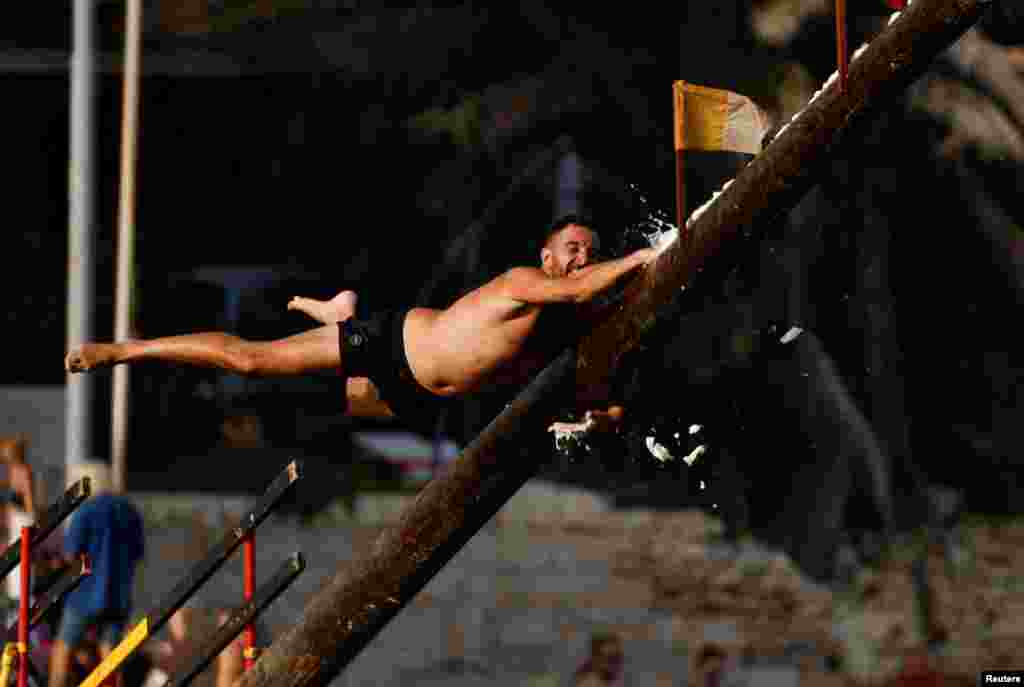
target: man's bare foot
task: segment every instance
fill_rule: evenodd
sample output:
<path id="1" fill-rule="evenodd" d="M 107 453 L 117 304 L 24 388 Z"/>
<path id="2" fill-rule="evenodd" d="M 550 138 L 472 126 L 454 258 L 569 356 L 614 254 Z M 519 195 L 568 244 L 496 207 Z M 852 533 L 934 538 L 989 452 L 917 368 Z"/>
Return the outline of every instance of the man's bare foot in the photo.
<path id="1" fill-rule="evenodd" d="M 118 350 L 116 344 L 91 344 L 84 344 L 68 353 L 65 359 L 65 368 L 67 372 L 72 373 L 84 372 L 116 364 Z"/>
<path id="2" fill-rule="evenodd" d="M 354 291 L 348 290 L 341 292 L 331 299 L 326 301 L 302 297 L 294 297 L 288 304 L 287 309 L 300 311 L 323 324 L 332 324 L 347 319 L 355 314 L 357 295 Z"/>

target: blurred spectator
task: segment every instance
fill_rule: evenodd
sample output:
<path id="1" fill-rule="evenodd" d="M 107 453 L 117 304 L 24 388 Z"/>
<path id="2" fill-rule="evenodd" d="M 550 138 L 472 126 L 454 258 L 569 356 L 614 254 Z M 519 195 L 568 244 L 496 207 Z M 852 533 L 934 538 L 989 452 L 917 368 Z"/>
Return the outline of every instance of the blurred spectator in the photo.
<path id="1" fill-rule="evenodd" d="M 36 505 L 34 496 L 35 488 L 32 470 L 26 460 L 27 440 L 20 436 L 0 439 L 0 484 L 3 490 L 2 506 L 3 510 L 3 521 L 6 528 L 5 546 L 12 544 L 19 539 L 22 527 L 30 526 L 35 523 Z M 5 582 L 5 594 L 16 603 L 20 598 L 20 576 L 16 569 L 7 575 Z"/>
<path id="2" fill-rule="evenodd" d="M 1009 52 L 1010 62 L 1018 71 L 1024 71 L 1024 48 L 1012 48 Z"/>
<path id="3" fill-rule="evenodd" d="M 231 687 L 244 671 L 244 639 L 245 633 L 243 632 L 228 645 L 217 658 L 216 665 L 216 676 L 215 687 Z M 230 610 L 222 609 L 217 612 L 216 624 L 219 628 L 230 618 Z"/>
<path id="4" fill-rule="evenodd" d="M 168 639 L 154 644 L 150 651 L 153 663 L 150 674 L 146 679 L 146 687 L 160 687 L 181 671 L 188 669 L 206 642 L 230 617 L 231 609 L 219 608 L 209 611 L 187 605 L 173 614 L 168 624 Z M 244 670 L 244 633 L 238 635 L 218 656 L 212 665 L 199 674 L 190 684 L 196 687 L 230 687 Z M 269 645 L 264 625 L 258 619 L 256 623 L 257 647 Z"/>
<path id="5" fill-rule="evenodd" d="M 158 687 L 179 671 L 185 668 L 188 660 L 198 648 L 197 636 L 202 634 L 195 625 L 201 620 L 201 613 L 189 604 L 175 611 L 167 623 L 167 639 L 152 643 L 149 648 L 153 664 L 150 675 L 146 678 L 146 684 Z M 196 678 L 192 684 L 198 687 L 209 687 L 205 672 Z"/>
<path id="6" fill-rule="evenodd" d="M 216 664 L 216 676 L 215 687 L 231 687 L 244 671 L 244 630 L 219 655 Z M 254 645 L 257 653 L 271 644 L 272 640 L 267 627 L 261 617 L 257 617 L 254 623 L 255 630 Z M 220 628 L 230 617 L 232 609 L 225 607 L 216 610 L 216 627 Z"/>
<path id="7" fill-rule="evenodd" d="M 144 533 L 142 515 L 126 497 L 109 493 L 109 470 L 107 465 L 95 461 L 69 467 L 69 484 L 87 475 L 91 479 L 92 496 L 71 515 L 64 541 L 65 556 L 74 557 L 88 554 L 93 573 L 66 597 L 58 634 L 50 656 L 49 687 L 67 687 L 72 656 L 83 643 L 89 629 L 96 628 L 99 654 L 103 658 L 120 642 L 132 610 L 132 591 L 135 572 L 144 552 Z"/>
<path id="8" fill-rule="evenodd" d="M 92 627 L 85 634 L 82 640 L 71 655 L 69 674 L 67 679 L 70 684 L 77 685 L 82 683 L 98 666 L 101 660 L 99 645 L 97 641 L 96 627 Z M 151 671 L 152 661 L 144 651 L 133 651 L 120 665 L 121 678 L 119 683 L 119 687 L 160 687 L 163 683 L 152 685 L 146 685 L 145 680 Z M 45 661 L 37 665 L 46 665 Z M 35 646 L 32 653 L 35 655 Z"/>
<path id="9" fill-rule="evenodd" d="M 38 488 L 33 471 L 26 458 L 28 442 L 23 436 L 0 438 L 0 506 L 5 533 L 3 541 L 4 547 L 12 545 L 20 538 L 21 528 L 33 525 L 37 515 L 37 505 L 35 497 Z M 48 537 L 43 543 L 33 548 L 31 557 L 33 586 L 44 575 L 53 572 L 51 564 L 53 556 L 59 556 L 59 547 L 54 545 L 52 537 Z M 30 632 L 30 645 L 31 655 L 36 665 L 45 665 L 50 653 L 53 632 L 49 623 L 40 623 Z M 4 625 L 10 625 L 17 617 L 17 605 L 20 599 L 20 566 L 13 569 L 5 578 L 3 591 L 10 603 L 9 616 L 3 619 Z"/>
<path id="10" fill-rule="evenodd" d="M 82 639 L 74 651 L 70 652 L 68 666 L 68 680 L 70 684 L 81 684 L 99 663 L 99 658 L 94 633 L 87 633 Z M 49 656 L 52 656 L 52 644 Z"/>
<path id="11" fill-rule="evenodd" d="M 738 674 L 736 668 L 735 661 L 723 647 L 717 644 L 708 643 L 703 645 L 696 658 L 697 684 L 701 687 L 729 687 L 737 682 Z"/>
<path id="12" fill-rule="evenodd" d="M 619 687 L 624 684 L 623 668 L 624 656 L 622 642 L 619 636 L 613 633 L 594 633 L 590 641 L 590 657 L 575 671 L 574 687 L 605 687 L 612 686 Z"/>
<path id="13" fill-rule="evenodd" d="M 942 673 L 932 667 L 929 655 L 925 648 L 915 647 L 908 649 L 904 654 L 901 670 L 895 677 L 891 683 L 892 687 L 942 687 L 946 684 Z"/>

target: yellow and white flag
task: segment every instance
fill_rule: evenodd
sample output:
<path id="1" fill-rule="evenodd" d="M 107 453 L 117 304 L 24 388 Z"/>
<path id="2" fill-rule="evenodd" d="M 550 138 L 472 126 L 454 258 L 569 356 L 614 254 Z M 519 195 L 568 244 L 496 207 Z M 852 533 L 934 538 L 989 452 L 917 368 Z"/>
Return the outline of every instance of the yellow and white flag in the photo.
<path id="1" fill-rule="evenodd" d="M 769 123 L 767 115 L 748 97 L 728 91 L 677 81 L 674 85 L 675 115 L 675 150 L 728 151 L 755 155 L 761 151 L 761 142 Z"/>
<path id="2" fill-rule="evenodd" d="M 677 214 L 680 226 L 689 210 L 703 203 L 762 149 L 762 140 L 770 125 L 768 115 L 748 97 L 725 90 L 678 81 L 673 84 L 674 108 L 674 139 L 677 162 Z"/>

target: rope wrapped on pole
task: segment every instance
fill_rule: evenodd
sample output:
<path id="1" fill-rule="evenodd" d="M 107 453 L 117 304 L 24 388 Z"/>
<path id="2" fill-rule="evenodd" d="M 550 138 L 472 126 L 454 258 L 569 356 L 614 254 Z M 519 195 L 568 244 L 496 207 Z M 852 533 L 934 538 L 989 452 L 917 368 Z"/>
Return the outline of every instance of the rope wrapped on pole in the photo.
<path id="1" fill-rule="evenodd" d="M 403 513 L 398 524 L 385 530 L 365 557 L 346 563 L 308 602 L 299 623 L 280 636 L 236 682 L 237 687 L 321 687 L 329 683 L 537 470 L 544 456 L 521 451 L 523 436 L 542 431 L 573 392 L 578 399 L 605 399 L 607 386 L 623 355 L 634 348 L 708 260 L 744 236 L 750 236 L 793 207 L 808 190 L 833 151 L 844 143 L 853 123 L 906 88 L 926 69 L 930 62 L 978 19 L 987 0 L 917 0 L 851 59 L 847 88 L 841 93 L 835 77 L 721 193 L 691 215 L 686 227 L 628 287 L 617 310 L 583 336 L 576 349 L 560 355 L 468 446 L 446 475 L 431 481 Z"/>

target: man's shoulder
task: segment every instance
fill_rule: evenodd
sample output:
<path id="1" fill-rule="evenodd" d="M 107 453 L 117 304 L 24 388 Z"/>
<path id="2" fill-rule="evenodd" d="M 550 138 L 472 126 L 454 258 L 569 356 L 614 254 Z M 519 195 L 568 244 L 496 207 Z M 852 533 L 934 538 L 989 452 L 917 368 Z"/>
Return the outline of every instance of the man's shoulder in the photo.
<path id="1" fill-rule="evenodd" d="M 487 297 L 498 295 L 507 294 L 510 289 L 515 290 L 519 286 L 546 277 L 543 271 L 538 268 L 530 266 L 514 266 L 499 274 L 474 290 L 476 294 Z"/>
<path id="2" fill-rule="evenodd" d="M 494 279 L 490 284 L 496 284 L 498 288 L 502 288 L 512 285 L 519 285 L 535 283 L 542 281 L 546 282 L 551 279 L 543 270 L 538 267 L 532 266 L 515 266 L 510 268 Z"/>
<path id="3" fill-rule="evenodd" d="M 546 278 L 545 273 L 540 268 L 533 266 L 519 265 L 521 266 L 514 266 L 508 269 L 496 278 L 495 281 L 499 279 L 520 278 Z"/>

